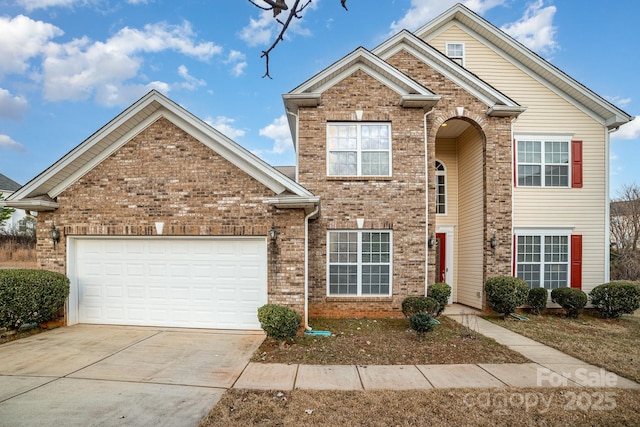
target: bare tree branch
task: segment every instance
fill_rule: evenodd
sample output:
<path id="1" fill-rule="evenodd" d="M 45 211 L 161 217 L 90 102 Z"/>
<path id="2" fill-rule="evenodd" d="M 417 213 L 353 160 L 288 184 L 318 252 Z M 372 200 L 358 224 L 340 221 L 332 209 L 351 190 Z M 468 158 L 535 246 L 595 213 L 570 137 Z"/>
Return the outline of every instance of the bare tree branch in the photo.
<path id="1" fill-rule="evenodd" d="M 312 0 L 306 0 L 306 3 L 301 4 L 302 0 L 295 0 L 293 5 L 290 10 L 285 0 L 260 0 L 269 6 L 265 6 L 257 3 L 253 0 L 247 0 L 252 4 L 260 9 L 267 11 L 273 11 L 273 17 L 282 27 L 279 33 L 269 48 L 262 51 L 261 57 L 265 57 L 265 63 L 266 69 L 265 73 L 262 77 L 267 77 L 271 78 L 269 66 L 270 58 L 269 56 L 273 49 L 284 39 L 284 35 L 288 28 L 293 18 L 302 19 L 301 13 L 311 4 Z M 283 11 L 289 11 L 287 18 L 284 22 L 276 17 Z M 343 8 L 347 11 L 346 2 L 347 0 L 340 0 Z"/>

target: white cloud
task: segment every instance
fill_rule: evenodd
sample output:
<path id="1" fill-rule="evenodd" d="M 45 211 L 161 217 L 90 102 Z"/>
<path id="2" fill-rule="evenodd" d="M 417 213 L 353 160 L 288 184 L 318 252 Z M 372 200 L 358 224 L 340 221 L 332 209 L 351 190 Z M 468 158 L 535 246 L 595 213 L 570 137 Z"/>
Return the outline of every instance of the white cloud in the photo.
<path id="1" fill-rule="evenodd" d="M 392 22 L 390 26 L 391 32 L 394 34 L 404 29 L 414 31 L 460 1 L 458 0 L 411 0 L 411 6 L 400 20 Z M 460 2 L 470 9 L 481 15 L 487 11 L 497 6 L 504 4 L 506 0 L 467 0 Z"/>
<path id="2" fill-rule="evenodd" d="M 505 32 L 533 51 L 545 54 L 550 54 L 557 50 L 559 47 L 555 39 L 556 33 L 556 27 L 553 26 L 553 21 L 557 8 L 553 6 L 544 7 L 544 0 L 539 0 L 530 4 L 521 19 L 513 23 L 507 24 L 501 28 Z"/>
<path id="3" fill-rule="evenodd" d="M 612 96 L 605 96 L 606 101 L 607 100 L 618 107 L 623 108 L 630 104 L 632 100 L 632 98 L 623 98 L 616 96 L 610 97 Z"/>
<path id="4" fill-rule="evenodd" d="M 34 57 L 41 55 L 44 51 L 49 40 L 57 36 L 64 34 L 62 30 L 55 26 L 41 21 L 35 21 L 28 17 L 20 15 L 13 18 L 4 17 L 0 16 L 0 50 L 0 77 L 6 74 L 13 73 L 23 73 L 29 69 L 29 60 Z"/>
<path id="5" fill-rule="evenodd" d="M 226 64 L 231 65 L 231 73 L 234 77 L 238 77 L 242 75 L 247 67 L 246 56 L 242 53 L 235 50 L 231 50 L 227 58 L 224 62 Z"/>
<path id="6" fill-rule="evenodd" d="M 48 101 L 71 100 L 86 100 L 97 91 L 96 101 L 103 103 L 109 100 L 106 105 L 113 105 L 114 97 L 123 90 L 137 92 L 140 87 L 145 87 L 149 83 L 125 83 L 137 77 L 144 60 L 142 54 L 171 50 L 205 61 L 223 50 L 212 42 L 196 42 L 194 33 L 188 22 L 178 26 L 162 23 L 146 25 L 142 30 L 125 27 L 108 40 L 92 42 L 87 38 L 77 39 L 64 44 L 49 44 L 43 64 L 44 96 Z"/>
<path id="7" fill-rule="evenodd" d="M 140 98 L 149 91 L 153 89 L 165 94 L 169 93 L 171 86 L 167 83 L 159 81 L 154 81 L 147 84 L 115 84 L 107 83 L 97 88 L 95 94 L 95 101 L 99 104 L 108 107 L 112 107 L 128 105 Z"/>
<path id="8" fill-rule="evenodd" d="M 28 110 L 29 106 L 27 100 L 22 96 L 13 96 L 7 89 L 0 88 L 0 118 L 6 118 L 14 120 L 20 120 Z"/>
<path id="9" fill-rule="evenodd" d="M 184 82 L 178 83 L 178 86 L 187 90 L 192 91 L 199 87 L 206 86 L 206 82 L 202 79 L 198 79 L 190 75 L 188 70 L 185 65 L 180 65 L 178 68 L 178 73 L 184 80 Z"/>
<path id="10" fill-rule="evenodd" d="M 230 118 L 223 116 L 218 116 L 215 118 L 207 117 L 204 121 L 211 126 L 223 134 L 230 138 L 234 140 L 245 135 L 246 132 L 244 130 L 233 127 L 232 125 L 235 121 L 235 119 Z"/>
<path id="11" fill-rule="evenodd" d="M 0 134 L 0 150 L 6 150 L 25 151 L 24 147 L 19 143 L 15 141 L 10 137 L 8 135 Z"/>
<path id="12" fill-rule="evenodd" d="M 274 119 L 273 122 L 259 131 L 259 135 L 264 136 L 273 140 L 274 140 L 274 144 L 270 152 L 276 154 L 281 154 L 294 148 L 286 115 L 283 115 L 278 118 Z"/>
<path id="13" fill-rule="evenodd" d="M 611 136 L 614 139 L 631 140 L 636 139 L 640 139 L 640 118 L 637 118 L 632 121 L 620 127 L 618 131 L 612 133 Z"/>
<path id="14" fill-rule="evenodd" d="M 45 9 L 51 7 L 56 7 L 60 6 L 67 7 L 73 6 L 75 4 L 85 4 L 88 2 L 85 0 L 17 0 L 17 4 L 25 9 L 30 12 L 37 9 Z"/>

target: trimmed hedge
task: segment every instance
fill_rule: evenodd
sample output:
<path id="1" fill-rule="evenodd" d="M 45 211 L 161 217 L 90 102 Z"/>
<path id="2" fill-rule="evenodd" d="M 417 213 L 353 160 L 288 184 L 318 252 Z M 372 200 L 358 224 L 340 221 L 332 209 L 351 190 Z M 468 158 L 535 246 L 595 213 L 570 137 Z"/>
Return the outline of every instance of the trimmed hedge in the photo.
<path id="1" fill-rule="evenodd" d="M 262 328 L 268 337 L 281 341 L 291 339 L 296 336 L 301 324 L 301 318 L 300 314 L 290 308 L 284 306 L 273 304 L 266 304 L 258 309 L 258 319 Z"/>
<path id="2" fill-rule="evenodd" d="M 436 322 L 433 316 L 426 312 L 419 312 L 414 314 L 410 318 L 410 325 L 413 330 L 420 336 L 426 332 L 430 332 L 434 329 Z"/>
<path id="3" fill-rule="evenodd" d="M 588 301 L 587 295 L 582 290 L 575 288 L 556 288 L 551 291 L 551 297 L 552 301 L 560 305 L 564 310 L 567 317 L 577 318 L 578 316 L 586 305 Z"/>
<path id="4" fill-rule="evenodd" d="M 411 296 L 405 298 L 402 302 L 402 311 L 405 316 L 410 319 L 414 314 L 425 312 L 430 314 L 431 316 L 435 316 L 439 312 L 440 308 L 438 301 L 434 298 L 422 296 Z"/>
<path id="5" fill-rule="evenodd" d="M 485 293 L 489 304 L 494 311 L 504 314 L 505 317 L 514 312 L 516 308 L 526 303 L 529 290 L 527 282 L 520 278 L 509 276 L 498 276 L 487 279 L 485 283 Z"/>
<path id="6" fill-rule="evenodd" d="M 603 318 L 617 318 L 624 314 L 631 314 L 640 307 L 640 285 L 630 282 L 614 281 L 597 286 L 589 294 L 592 304 L 596 307 Z"/>
<path id="7" fill-rule="evenodd" d="M 51 271 L 39 270 L 0 270 L 0 327 L 16 329 L 25 324 L 45 322 L 52 319 L 58 310 L 63 307 L 69 292 L 69 280 L 65 275 Z"/>
<path id="8" fill-rule="evenodd" d="M 451 286 L 443 282 L 441 282 L 428 286 L 427 291 L 427 296 L 434 298 L 438 302 L 440 306 L 436 316 L 438 316 L 443 312 L 445 308 L 448 303 L 449 298 L 451 294 Z"/>
<path id="9" fill-rule="evenodd" d="M 548 296 L 548 292 L 546 288 L 533 288 L 528 291 L 527 304 L 532 308 L 532 313 L 539 316 L 541 312 L 546 309 L 546 307 Z"/>

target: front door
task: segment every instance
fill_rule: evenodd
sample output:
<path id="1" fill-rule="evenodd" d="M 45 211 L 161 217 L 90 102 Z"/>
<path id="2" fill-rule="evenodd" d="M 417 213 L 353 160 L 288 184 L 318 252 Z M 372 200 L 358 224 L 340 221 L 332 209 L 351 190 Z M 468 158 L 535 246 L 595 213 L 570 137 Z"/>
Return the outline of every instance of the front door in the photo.
<path id="1" fill-rule="evenodd" d="M 446 233 L 436 233 L 436 254 L 437 282 L 442 282 L 446 283 L 447 264 L 446 261 Z"/>

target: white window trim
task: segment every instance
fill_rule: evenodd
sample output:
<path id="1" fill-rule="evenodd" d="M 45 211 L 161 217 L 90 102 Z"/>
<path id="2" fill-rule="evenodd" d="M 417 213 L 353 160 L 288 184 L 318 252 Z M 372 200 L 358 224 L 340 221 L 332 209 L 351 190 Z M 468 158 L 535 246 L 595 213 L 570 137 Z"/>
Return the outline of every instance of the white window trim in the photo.
<path id="1" fill-rule="evenodd" d="M 544 238 L 550 236 L 567 236 L 567 287 L 571 287 L 571 262 L 572 258 L 571 249 L 571 237 L 573 233 L 573 228 L 568 228 L 564 227 L 555 228 L 551 228 L 518 228 L 513 230 L 516 237 L 531 236 L 539 236 L 541 239 L 541 250 L 540 254 L 541 260 L 539 264 L 541 266 L 540 275 L 540 287 L 544 287 L 544 266 L 546 263 L 544 261 Z M 517 258 L 518 254 L 517 247 L 518 243 L 517 238 L 515 240 L 515 245 L 513 253 L 515 254 L 515 268 L 514 275 L 517 276 L 518 268 L 518 262 Z M 550 293 L 552 291 L 547 288 Z"/>
<path id="2" fill-rule="evenodd" d="M 327 122 L 326 129 L 326 137 L 325 141 L 326 149 L 326 174 L 330 177 L 346 177 L 391 177 L 393 174 L 393 159 L 392 150 L 393 146 L 392 129 L 390 122 Z M 389 175 L 363 175 L 361 170 L 362 166 L 362 161 L 361 134 L 362 125 L 386 125 L 389 129 L 389 146 L 388 150 L 389 156 Z M 330 150 L 328 141 L 329 135 L 328 128 L 333 125 L 355 125 L 357 133 L 357 146 L 356 150 L 357 160 L 357 170 L 356 175 L 332 175 L 330 172 L 330 152 L 351 151 L 354 150 Z M 367 151 L 386 151 L 384 150 L 364 150 Z"/>
<path id="3" fill-rule="evenodd" d="M 450 42 L 446 42 L 445 47 L 445 55 L 451 59 L 453 60 L 460 59 L 462 67 L 466 67 L 466 47 L 464 42 L 448 41 Z M 449 53 L 449 47 L 452 45 L 461 45 L 462 47 L 462 55 L 461 57 L 455 56 L 450 56 Z"/>
<path id="4" fill-rule="evenodd" d="M 516 160 L 515 165 L 516 169 L 515 174 L 515 183 L 518 188 L 525 188 L 566 189 L 572 187 L 572 142 L 574 134 L 560 133 L 529 133 L 525 134 L 514 134 L 515 143 L 513 149 Z M 545 168 L 546 163 L 544 158 L 545 154 L 545 141 L 566 142 L 568 149 L 568 177 L 566 186 L 547 186 Z M 541 186 L 523 185 L 519 184 L 519 175 L 518 168 L 521 163 L 518 157 L 518 143 L 523 140 L 526 141 L 541 141 L 541 163 L 538 164 L 541 166 Z M 534 164 L 532 163 L 524 163 L 527 164 Z"/>
<path id="5" fill-rule="evenodd" d="M 443 216 L 443 217 L 448 215 L 448 184 L 447 167 L 443 161 L 436 159 L 435 162 L 439 162 L 443 167 L 445 171 L 440 171 L 436 170 L 436 183 L 435 181 L 436 189 L 436 216 Z M 437 210 L 438 203 L 437 196 L 438 195 L 437 190 L 438 187 L 437 176 L 444 176 L 444 194 L 445 198 L 444 209 L 444 213 L 438 213 Z"/>
<path id="6" fill-rule="evenodd" d="M 326 295 L 329 297 L 382 297 L 391 296 L 393 288 L 393 234 L 392 230 L 360 229 L 356 230 L 350 229 L 333 229 L 327 231 L 326 238 L 326 243 L 327 247 L 326 254 Z M 358 233 L 358 246 L 357 261 L 358 271 L 357 294 L 330 294 L 330 233 L 340 233 L 342 232 L 348 233 L 353 232 Z M 389 266 L 389 294 L 363 294 L 362 291 L 362 233 L 373 232 L 388 233 L 390 249 L 389 254 L 390 259 L 388 264 Z"/>

